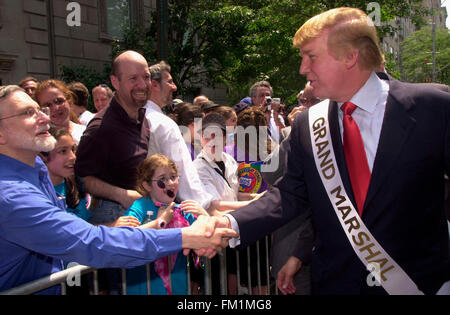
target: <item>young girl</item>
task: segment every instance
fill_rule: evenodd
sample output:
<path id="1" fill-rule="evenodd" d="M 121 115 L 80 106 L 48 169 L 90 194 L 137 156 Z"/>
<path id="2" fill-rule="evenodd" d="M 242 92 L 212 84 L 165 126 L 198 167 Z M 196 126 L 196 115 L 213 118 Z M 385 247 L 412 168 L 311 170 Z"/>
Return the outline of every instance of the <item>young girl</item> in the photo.
<path id="1" fill-rule="evenodd" d="M 50 177 L 58 196 L 63 200 L 65 200 L 67 207 L 67 211 L 72 213 L 81 218 L 87 221 L 92 216 L 87 209 L 87 204 L 88 196 L 85 191 L 80 179 L 74 175 L 75 153 L 75 143 L 68 129 L 51 127 L 50 132 L 57 141 L 55 148 L 50 152 L 42 152 L 41 155 L 48 169 Z"/>
<path id="2" fill-rule="evenodd" d="M 173 203 L 178 190 L 178 176 L 176 164 L 165 155 L 155 154 L 147 158 L 139 164 L 137 171 L 137 190 L 143 197 L 135 201 L 124 215 L 137 218 L 141 224 L 138 228 L 154 228 L 154 229 L 183 227 L 192 224 L 195 220 L 194 214 L 206 214 L 205 210 L 183 211 Z M 186 259 L 180 252 L 157 260 L 150 265 L 150 291 L 152 295 L 163 295 L 170 294 L 183 295 L 188 294 Z M 147 294 L 147 275 L 146 266 L 142 266 L 127 270 L 127 294 Z"/>
<path id="3" fill-rule="evenodd" d="M 89 195 L 85 192 L 80 178 L 74 176 L 75 152 L 76 145 L 68 129 L 52 127 L 49 132 L 57 141 L 54 149 L 50 152 L 41 152 L 41 156 L 48 169 L 51 180 L 61 204 L 61 208 L 73 214 L 86 221 L 90 219 L 91 215 L 87 208 L 88 206 Z M 67 294 L 72 295 L 85 295 L 89 294 L 91 280 L 89 275 L 83 275 L 81 278 L 81 287 L 67 287 Z"/>
<path id="4" fill-rule="evenodd" d="M 74 166 L 76 157 L 75 153 L 76 145 L 69 130 L 65 128 L 56 127 L 52 127 L 49 132 L 57 141 L 55 148 L 50 152 L 41 152 L 41 156 L 49 171 L 50 177 L 56 192 L 65 203 L 61 205 L 63 208 L 67 207 L 66 210 L 87 221 L 91 218 L 91 214 L 88 210 L 90 196 L 85 192 L 83 183 L 80 178 L 74 175 Z M 133 217 L 120 217 L 117 220 L 106 225 L 111 227 L 126 226 L 133 224 L 137 226 L 139 222 Z"/>

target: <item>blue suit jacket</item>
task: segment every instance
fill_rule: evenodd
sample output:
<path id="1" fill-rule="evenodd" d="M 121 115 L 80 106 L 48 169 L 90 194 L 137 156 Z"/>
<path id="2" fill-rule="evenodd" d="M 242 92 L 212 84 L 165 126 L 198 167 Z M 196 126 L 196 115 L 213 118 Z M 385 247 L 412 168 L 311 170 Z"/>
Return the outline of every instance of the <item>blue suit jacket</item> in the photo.
<path id="1" fill-rule="evenodd" d="M 444 173 L 450 174 L 450 95 L 437 89 L 390 80 L 390 88 L 380 138 L 362 218 L 367 227 L 385 250 L 403 269 L 424 293 L 434 294 L 449 277 L 449 240 L 444 208 Z M 277 228 L 303 212 L 311 206 L 316 237 L 312 261 L 313 294 L 386 294 L 382 287 L 371 287 L 367 285 L 368 272 L 353 250 L 341 226 L 320 179 L 313 157 L 308 124 L 308 111 L 297 116 L 291 132 L 291 151 L 288 158 L 288 167 L 285 176 L 266 195 L 246 207 L 232 213 L 239 225 L 242 245 L 246 245 Z M 355 203 L 348 175 L 339 129 L 337 106 L 336 102 L 331 102 L 329 109 L 330 130 L 337 162 L 345 188 L 354 205 Z M 270 207 L 272 202 L 276 202 L 282 199 L 283 209 Z"/>

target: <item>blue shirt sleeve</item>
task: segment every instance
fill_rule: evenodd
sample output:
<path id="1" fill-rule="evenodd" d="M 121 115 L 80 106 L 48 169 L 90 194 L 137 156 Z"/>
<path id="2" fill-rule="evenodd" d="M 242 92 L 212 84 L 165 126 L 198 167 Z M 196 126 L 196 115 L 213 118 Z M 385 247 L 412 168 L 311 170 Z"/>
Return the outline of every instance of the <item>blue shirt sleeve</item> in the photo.
<path id="1" fill-rule="evenodd" d="M 0 232 L 3 239 L 32 251 L 68 262 L 74 262 L 98 268 L 111 267 L 122 267 L 126 268 L 142 265 L 181 250 L 182 238 L 180 229 L 155 230 L 151 229 L 117 228 L 110 228 L 103 226 L 94 226 L 68 213 L 57 206 L 41 191 L 34 186 L 23 183 L 19 185 L 4 185 L 0 200 Z"/>

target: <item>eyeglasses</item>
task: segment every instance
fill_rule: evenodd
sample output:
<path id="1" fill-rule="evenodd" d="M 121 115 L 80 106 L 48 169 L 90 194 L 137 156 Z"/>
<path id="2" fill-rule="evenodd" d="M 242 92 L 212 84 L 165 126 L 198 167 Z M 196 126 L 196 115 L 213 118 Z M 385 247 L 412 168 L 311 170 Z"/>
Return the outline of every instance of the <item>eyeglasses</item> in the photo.
<path id="1" fill-rule="evenodd" d="M 163 178 L 155 180 L 150 180 L 152 181 L 156 181 L 157 186 L 161 189 L 165 189 L 167 183 L 168 185 L 169 181 L 174 182 L 178 181 L 179 177 L 180 176 L 174 175 L 172 176 L 169 177 L 171 178 Z"/>
<path id="2" fill-rule="evenodd" d="M 45 107 L 40 109 L 33 107 L 29 107 L 24 111 L 18 114 L 12 115 L 5 117 L 0 118 L 0 120 L 11 118 L 13 117 L 24 116 L 27 118 L 34 118 L 38 117 L 41 113 L 41 115 L 44 114 L 48 117 L 50 113 L 50 109 L 47 107 Z"/>
<path id="3" fill-rule="evenodd" d="M 62 97 L 57 97 L 52 101 L 45 103 L 40 106 L 43 108 L 47 108 L 51 107 L 52 104 L 59 106 L 66 102 L 66 98 Z"/>

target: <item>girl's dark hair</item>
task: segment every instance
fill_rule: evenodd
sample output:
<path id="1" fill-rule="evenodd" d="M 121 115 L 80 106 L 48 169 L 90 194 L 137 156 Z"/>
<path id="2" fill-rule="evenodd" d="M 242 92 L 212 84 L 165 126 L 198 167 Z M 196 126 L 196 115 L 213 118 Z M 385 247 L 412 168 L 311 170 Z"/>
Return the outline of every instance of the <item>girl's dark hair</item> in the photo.
<path id="1" fill-rule="evenodd" d="M 180 126 L 187 126 L 194 122 L 195 118 L 201 118 L 203 117 L 203 113 L 200 106 L 191 104 L 193 103 L 184 102 L 176 105 L 174 111 L 168 116 L 171 118 Z"/>
<path id="2" fill-rule="evenodd" d="M 230 119 L 235 111 L 234 109 L 228 106 L 220 106 L 213 108 L 211 111 L 211 113 L 215 113 L 219 114 L 226 120 Z"/>
<path id="3" fill-rule="evenodd" d="M 86 193 L 83 188 L 83 186 L 79 177 L 75 175 L 65 178 L 66 192 L 65 200 L 68 207 L 74 209 L 78 206 L 81 200 L 81 196 L 84 196 Z M 70 132 L 66 128 L 51 127 L 49 132 L 58 142 L 61 137 L 66 136 L 71 136 Z M 46 157 L 48 162 L 50 158 L 50 152 L 41 152 L 42 155 Z"/>
<path id="4" fill-rule="evenodd" d="M 257 142 L 258 146 L 257 159 L 261 161 L 264 157 L 259 156 L 260 152 L 260 146 L 264 146 L 267 151 L 265 152 L 270 153 L 271 151 L 271 141 L 269 137 L 266 137 L 261 134 L 258 127 L 267 127 L 267 121 L 264 112 L 256 106 L 252 106 L 240 112 L 237 119 L 237 126 L 245 129 L 250 126 L 256 127 L 258 140 Z M 248 155 L 249 151 L 249 144 L 250 140 L 248 134 L 245 134 L 245 151 Z"/>

